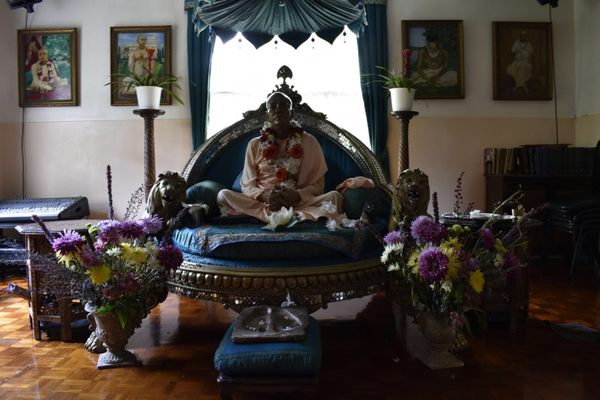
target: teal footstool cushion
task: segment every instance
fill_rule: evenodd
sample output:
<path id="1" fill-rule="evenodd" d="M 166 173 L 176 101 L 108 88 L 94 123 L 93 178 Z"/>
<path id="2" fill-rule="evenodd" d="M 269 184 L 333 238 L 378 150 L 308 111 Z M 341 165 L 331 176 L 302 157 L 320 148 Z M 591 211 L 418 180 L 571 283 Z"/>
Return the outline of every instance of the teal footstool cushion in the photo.
<path id="1" fill-rule="evenodd" d="M 231 337 L 235 322 L 229 327 L 214 356 L 214 365 L 216 370 L 227 376 L 236 377 L 310 377 L 318 375 L 321 364 L 321 348 L 319 326 L 316 320 L 310 318 L 305 340 L 301 342 L 283 342 L 243 344 L 236 344 L 232 342 Z"/>

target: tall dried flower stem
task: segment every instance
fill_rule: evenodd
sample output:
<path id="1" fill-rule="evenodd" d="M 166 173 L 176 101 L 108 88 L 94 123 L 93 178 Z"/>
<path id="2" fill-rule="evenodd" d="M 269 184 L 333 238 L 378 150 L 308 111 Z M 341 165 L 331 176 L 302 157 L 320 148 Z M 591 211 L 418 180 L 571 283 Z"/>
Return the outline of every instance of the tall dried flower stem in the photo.
<path id="1" fill-rule="evenodd" d="M 106 170 L 107 183 L 108 201 L 109 208 L 108 211 L 108 218 L 111 220 L 115 219 L 114 218 L 114 209 L 113 205 L 112 188 L 112 178 L 111 169 L 110 165 L 107 165 Z"/>

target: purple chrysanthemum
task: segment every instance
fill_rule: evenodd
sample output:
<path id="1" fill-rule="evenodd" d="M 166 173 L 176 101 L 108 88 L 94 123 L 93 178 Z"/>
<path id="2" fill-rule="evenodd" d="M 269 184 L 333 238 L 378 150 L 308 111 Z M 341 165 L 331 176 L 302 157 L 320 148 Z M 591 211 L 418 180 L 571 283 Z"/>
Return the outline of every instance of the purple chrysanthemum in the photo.
<path id="1" fill-rule="evenodd" d="M 73 231 L 63 231 L 57 238 L 53 240 L 52 245 L 53 251 L 58 253 L 63 256 L 72 253 L 76 252 L 86 243 L 83 237 L 77 233 Z"/>
<path id="2" fill-rule="evenodd" d="M 100 230 L 98 237 L 99 241 L 103 244 L 102 248 L 107 244 L 115 244 L 119 243 L 119 222 L 114 220 L 103 220 L 105 221 L 100 221 L 97 225 Z M 95 247 L 98 248 L 98 246 Z"/>
<path id="3" fill-rule="evenodd" d="M 154 215 L 148 217 L 140 219 L 138 222 L 142 228 L 145 233 L 150 235 L 155 234 L 161 230 L 162 226 L 162 222 L 163 222 L 161 218 Z"/>
<path id="4" fill-rule="evenodd" d="M 99 253 L 92 251 L 91 252 L 88 248 L 84 248 L 81 253 L 81 261 L 84 266 L 88 268 L 90 268 L 101 265 L 102 263 L 101 257 Z"/>
<path id="5" fill-rule="evenodd" d="M 421 253 L 418 260 L 419 266 L 419 273 L 423 279 L 429 283 L 433 283 L 443 279 L 448 269 L 448 257 L 440 250 L 436 248 L 428 248 Z"/>
<path id="6" fill-rule="evenodd" d="M 119 223 L 118 228 L 121 237 L 128 239 L 138 239 L 143 237 L 144 233 L 142 226 L 135 221 L 130 221 L 126 220 Z"/>
<path id="7" fill-rule="evenodd" d="M 169 244 L 160 248 L 158 253 L 157 258 L 160 264 L 166 269 L 174 269 L 178 267 L 183 261 L 183 256 L 180 250 L 172 244 Z"/>
<path id="8" fill-rule="evenodd" d="M 480 236 L 482 244 L 484 248 L 490 250 L 494 248 L 495 244 L 495 238 L 492 232 L 489 228 L 484 228 L 480 230 Z"/>
<path id="9" fill-rule="evenodd" d="M 392 231 L 385 235 L 384 240 L 385 243 L 389 245 L 396 244 L 404 243 L 405 239 L 405 237 L 403 233 L 399 231 Z"/>
<path id="10" fill-rule="evenodd" d="M 418 244 L 431 243 L 438 243 L 446 237 L 446 230 L 444 226 L 435 222 L 430 216 L 419 216 L 412 222 L 410 230 L 411 234 Z"/>

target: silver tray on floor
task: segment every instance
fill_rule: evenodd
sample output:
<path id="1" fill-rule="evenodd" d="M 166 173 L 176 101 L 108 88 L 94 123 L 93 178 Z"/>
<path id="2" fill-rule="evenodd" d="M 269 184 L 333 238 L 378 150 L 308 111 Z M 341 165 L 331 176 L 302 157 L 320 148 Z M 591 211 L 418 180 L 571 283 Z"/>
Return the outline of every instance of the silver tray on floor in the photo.
<path id="1" fill-rule="evenodd" d="M 304 340 L 308 323 L 308 310 L 304 307 L 283 307 L 260 305 L 262 306 L 254 306 L 243 309 L 237 319 L 232 334 L 232 341 L 235 343 L 250 343 L 273 342 L 298 341 Z"/>

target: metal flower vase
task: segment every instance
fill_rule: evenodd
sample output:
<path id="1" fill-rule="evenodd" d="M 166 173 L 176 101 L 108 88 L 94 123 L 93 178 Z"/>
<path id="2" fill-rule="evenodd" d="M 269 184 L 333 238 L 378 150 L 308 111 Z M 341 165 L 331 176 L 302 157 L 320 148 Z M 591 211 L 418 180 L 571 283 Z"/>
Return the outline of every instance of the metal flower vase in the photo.
<path id="1" fill-rule="evenodd" d="M 424 312 L 418 316 L 418 322 L 430 348 L 419 357 L 429 368 L 434 370 L 439 369 L 463 367 L 464 363 L 449 352 L 456 340 L 456 332 L 448 315 L 438 315 L 434 313 Z"/>
<path id="2" fill-rule="evenodd" d="M 104 345 L 106 351 L 98 356 L 97 369 L 125 367 L 136 365 L 137 359 L 133 353 L 124 348 L 137 327 L 141 326 L 142 314 L 138 313 L 129 317 L 124 327 L 121 324 L 113 312 L 99 313 L 95 311 L 91 311 L 89 316 L 93 317 L 95 325 L 95 335 Z"/>

